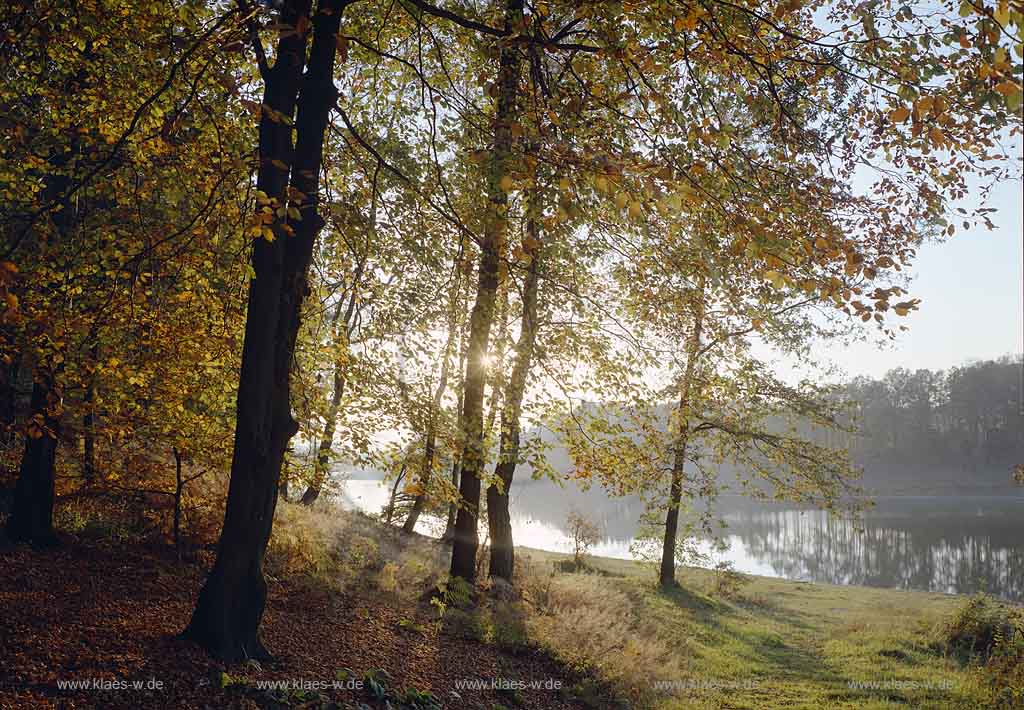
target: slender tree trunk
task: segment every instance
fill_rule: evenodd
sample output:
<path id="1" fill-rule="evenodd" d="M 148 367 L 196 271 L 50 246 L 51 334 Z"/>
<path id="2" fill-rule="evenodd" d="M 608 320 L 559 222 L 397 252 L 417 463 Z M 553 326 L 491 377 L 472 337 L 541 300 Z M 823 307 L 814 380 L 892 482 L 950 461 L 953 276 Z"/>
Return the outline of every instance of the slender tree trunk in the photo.
<path id="1" fill-rule="evenodd" d="M 385 513 L 385 524 L 390 525 L 393 520 L 398 490 L 405 477 L 407 469 L 407 460 L 403 464 L 397 476 L 390 493 L 389 500 Z"/>
<path id="2" fill-rule="evenodd" d="M 335 363 L 333 381 L 333 391 L 314 467 L 314 478 L 299 500 L 302 505 L 310 506 L 318 499 L 329 472 L 330 461 L 339 410 L 345 387 L 344 364 L 340 360 Z"/>
<path id="3" fill-rule="evenodd" d="M 286 450 L 285 454 L 282 460 L 282 467 L 281 478 L 279 488 L 279 495 L 281 499 L 286 502 L 289 502 L 289 484 L 291 475 L 288 456 L 291 451 L 290 445 Z"/>
<path id="4" fill-rule="evenodd" d="M 459 314 L 463 321 L 459 336 L 459 355 L 458 372 L 464 373 L 468 354 L 468 335 L 469 321 L 464 316 L 467 306 L 468 296 L 465 292 L 460 307 Z M 446 542 L 451 542 L 454 538 L 455 524 L 459 507 L 457 501 L 451 501 L 448 506 L 448 512 L 445 530 L 441 539 Z M 459 491 L 461 478 L 462 458 L 460 445 L 455 453 L 451 474 L 451 483 L 454 491 Z M 457 404 L 456 420 L 461 422 L 464 403 L 464 382 L 463 378 L 457 378 L 456 386 Z"/>
<path id="5" fill-rule="evenodd" d="M 287 442 L 298 429 L 290 411 L 290 372 L 314 241 L 323 224 L 317 210 L 323 143 L 329 112 L 337 96 L 332 80 L 338 29 L 347 0 L 321 0 L 312 19 L 313 35 L 308 71 L 303 75 L 308 32 L 280 33 L 275 65 L 267 72 L 260 132 L 258 188 L 270 198 L 298 205 L 302 219 L 287 226 L 281 220 L 274 220 L 275 240 L 257 239 L 253 246 L 252 262 L 256 277 L 251 280 L 238 396 L 235 444 L 224 524 L 214 567 L 201 591 L 190 623 L 184 634 L 227 663 L 269 656 L 257 635 L 267 592 L 261 564 L 271 532 L 282 462 Z M 283 25 L 297 27 L 310 14 L 311 0 L 286 0 L 280 18 Z M 289 119 L 295 115 L 296 144 L 293 157 Z M 291 164 L 291 181 L 288 170 L 281 166 Z"/>
<path id="6" fill-rule="evenodd" d="M 515 364 L 505 392 L 501 418 L 501 433 L 499 457 L 495 472 L 496 482 L 487 489 L 488 519 L 491 545 L 490 550 L 489 575 L 511 581 L 514 573 L 514 548 L 509 507 L 509 491 L 513 478 L 519 451 L 522 401 L 531 366 L 537 331 L 537 298 L 540 265 L 539 198 L 537 187 L 531 190 L 527 228 L 527 236 L 522 249 L 530 259 L 523 290 L 520 336 L 515 348 Z"/>
<path id="7" fill-rule="evenodd" d="M 347 357 L 342 356 L 341 348 L 347 349 L 353 328 L 353 316 L 360 307 L 357 302 L 359 290 L 367 259 L 363 258 L 358 264 L 354 272 L 352 284 L 342 320 L 342 307 L 346 302 L 344 298 L 340 299 L 335 309 L 331 322 L 335 355 L 332 396 L 328 410 L 314 468 L 314 478 L 300 499 L 301 504 L 310 506 L 319 498 L 324 484 L 329 474 L 330 461 L 341 401 L 345 390 Z M 375 231 L 377 216 L 377 198 L 376 181 L 377 173 L 374 172 L 374 188 L 370 213 L 370 230 Z"/>
<path id="8" fill-rule="evenodd" d="M 441 538 L 442 542 L 448 542 L 453 541 L 458 509 L 458 505 L 454 503 L 449 503 L 446 526 Z M 453 488 L 457 490 L 460 488 L 461 474 L 461 455 L 455 457 L 451 473 L 451 481 Z"/>
<path id="9" fill-rule="evenodd" d="M 83 427 L 83 443 L 84 447 L 83 460 L 83 477 L 86 484 L 91 484 L 95 479 L 96 474 L 94 414 L 95 400 L 96 376 L 94 372 L 89 379 L 84 398 L 85 412 L 82 423 Z M 94 342 L 90 349 L 91 362 L 95 365 L 98 359 L 98 345 Z"/>
<path id="10" fill-rule="evenodd" d="M 10 363 L 0 363 L 0 399 L 0 439 L 9 444 L 13 444 L 14 438 L 14 425 L 17 415 L 18 389 L 17 385 L 21 362 L 21 354 L 16 352 L 12 356 Z M 2 332 L 0 336 L 0 342 L 9 342 L 11 338 L 8 332 Z"/>
<path id="11" fill-rule="evenodd" d="M 182 511 L 182 502 L 184 483 L 182 473 L 182 456 L 180 451 L 176 447 L 172 450 L 175 462 L 175 486 L 173 520 L 173 539 L 176 555 L 179 561 L 181 560 L 181 539 L 180 535 Z"/>
<path id="12" fill-rule="evenodd" d="M 694 314 L 693 328 L 688 339 L 686 348 L 687 360 L 680 386 L 680 397 L 678 409 L 679 428 L 674 448 L 672 473 L 659 580 L 660 585 L 665 588 L 676 586 L 675 563 L 679 516 L 682 494 L 687 447 L 689 439 L 689 411 L 691 407 L 693 389 L 699 385 L 694 382 L 699 355 L 704 316 L 704 297 L 705 285 L 704 276 L 699 276 L 697 294 L 693 304 Z"/>
<path id="13" fill-rule="evenodd" d="M 433 470 L 436 452 L 437 424 L 437 415 L 441 408 L 443 397 L 447 387 L 451 357 L 457 334 L 460 330 L 458 320 L 461 283 L 459 263 L 462 251 L 461 247 L 456 261 L 452 288 L 449 299 L 448 333 L 439 373 L 439 378 L 432 402 L 432 409 L 429 415 L 425 438 L 423 467 L 418 482 L 418 490 L 411 509 L 403 525 L 403 532 L 409 534 L 413 532 L 424 507 L 427 497 L 427 490 Z"/>
<path id="14" fill-rule="evenodd" d="M 480 247 L 479 278 L 476 299 L 470 321 L 470 333 L 464 392 L 465 400 L 460 425 L 464 438 L 460 492 L 461 503 L 456 518 L 450 574 L 474 582 L 476 574 L 476 557 L 478 546 L 478 518 L 482 468 L 484 460 L 483 403 L 487 370 L 485 361 L 499 282 L 499 266 L 507 229 L 507 195 L 501 183 L 507 174 L 512 142 L 511 125 L 515 117 L 520 65 L 519 47 L 510 43 L 503 46 L 500 53 L 498 77 L 498 97 L 494 123 L 494 139 L 488 184 L 488 214 Z M 505 11 L 505 29 L 511 32 L 522 23 L 524 0 L 508 0 Z"/>

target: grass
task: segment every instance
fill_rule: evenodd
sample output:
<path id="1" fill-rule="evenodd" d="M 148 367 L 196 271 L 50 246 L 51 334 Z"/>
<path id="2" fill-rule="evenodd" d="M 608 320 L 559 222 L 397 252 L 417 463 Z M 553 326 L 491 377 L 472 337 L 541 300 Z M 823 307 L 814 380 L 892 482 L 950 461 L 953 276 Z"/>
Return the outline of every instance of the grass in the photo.
<path id="1" fill-rule="evenodd" d="M 762 577 L 748 577 L 744 585 L 724 598 L 715 591 L 721 586 L 714 571 L 684 567 L 680 574 L 681 588 L 667 592 L 657 589 L 652 571 L 633 561 L 590 558 L 590 573 L 553 575 L 530 627 L 542 644 L 568 663 L 592 667 L 638 706 L 657 709 L 690 708 L 768 709 L 775 708 L 997 708 L 999 699 L 981 658 L 967 659 L 943 642 L 943 635 L 973 602 L 951 595 L 796 582 Z M 559 564 L 567 555 L 523 549 L 531 574 Z M 1016 695 L 1003 707 L 1015 707 Z"/>

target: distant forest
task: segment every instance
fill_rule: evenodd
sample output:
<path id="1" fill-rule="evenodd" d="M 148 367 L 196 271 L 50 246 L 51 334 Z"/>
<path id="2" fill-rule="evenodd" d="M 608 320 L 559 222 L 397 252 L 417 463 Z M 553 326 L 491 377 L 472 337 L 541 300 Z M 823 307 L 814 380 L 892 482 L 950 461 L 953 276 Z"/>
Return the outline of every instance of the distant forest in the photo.
<path id="1" fill-rule="evenodd" d="M 859 404 L 858 424 L 862 434 L 850 442 L 851 453 L 856 463 L 865 469 L 863 483 L 869 487 L 889 489 L 911 486 L 931 485 L 965 487 L 1010 485 L 1012 466 L 1024 462 L 1024 404 L 1022 398 L 1022 357 L 1018 355 L 991 361 L 979 361 L 944 371 L 893 369 L 880 380 L 862 377 L 854 379 L 847 387 L 847 395 Z"/>
<path id="2" fill-rule="evenodd" d="M 802 435 L 818 443 L 849 451 L 853 464 L 864 470 L 859 484 L 875 494 L 949 495 L 968 494 L 1021 493 L 1021 487 L 1013 483 L 1013 467 L 1024 462 L 1024 407 L 1021 394 L 1024 364 L 1020 355 L 970 363 L 944 371 L 893 369 L 880 379 L 856 377 L 840 391 L 841 398 L 851 402 L 855 422 L 846 422 L 858 433 L 801 426 Z M 569 455 L 556 436 L 547 431 L 541 436 L 552 444 L 545 457 L 552 469 L 565 474 L 573 468 Z M 744 472 L 733 462 L 718 465 L 718 482 L 734 493 Z M 786 425 L 781 419 L 769 418 L 769 429 L 782 431 Z M 664 416 L 668 418 L 672 405 L 664 405 Z"/>

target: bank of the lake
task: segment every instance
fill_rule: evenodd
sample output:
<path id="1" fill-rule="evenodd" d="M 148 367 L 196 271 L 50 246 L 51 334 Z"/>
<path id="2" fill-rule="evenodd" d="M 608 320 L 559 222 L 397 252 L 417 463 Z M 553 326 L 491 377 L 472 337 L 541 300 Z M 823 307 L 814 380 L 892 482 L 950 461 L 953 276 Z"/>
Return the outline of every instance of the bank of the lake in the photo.
<path id="1" fill-rule="evenodd" d="M 712 562 L 728 561 L 740 572 L 801 581 L 967 594 L 983 591 L 1016 602 L 1024 601 L 1024 539 L 1020 534 L 1020 521 L 1024 519 L 1024 498 L 1018 490 L 1015 495 L 955 497 L 941 496 L 878 496 L 861 521 L 836 519 L 824 511 L 778 503 L 759 503 L 739 496 L 721 496 L 717 511 L 726 523 L 719 535 L 730 546 L 726 552 L 714 552 L 704 545 Z M 637 523 L 645 507 L 637 498 L 610 498 L 596 486 L 583 492 L 571 484 L 526 480 L 513 482 L 511 511 L 514 540 L 521 545 L 563 553 L 572 549 L 565 521 L 570 510 L 580 511 L 597 525 L 603 537 L 592 552 L 599 556 L 632 560 Z M 375 515 L 385 507 L 391 489 L 377 480 L 344 481 L 340 498 L 345 506 Z M 416 530 L 427 535 L 439 535 L 445 521 L 423 515 Z"/>
<path id="2" fill-rule="evenodd" d="M 685 568 L 679 572 L 680 589 L 663 593 L 654 585 L 655 570 L 630 561 L 596 557 L 588 560 L 589 574 L 556 574 L 550 577 L 550 615 L 537 622 L 538 633 L 566 662 L 593 666 L 599 675 L 641 696 L 643 706 L 663 710 L 688 708 L 747 710 L 843 708 L 878 709 L 895 707 L 973 710 L 998 706 L 987 672 L 978 664 L 965 663 L 941 644 L 943 626 L 968 602 L 968 596 L 800 582 L 748 575 L 736 586 L 707 569 Z M 566 565 L 570 556 L 536 549 L 519 550 L 530 574 Z"/>

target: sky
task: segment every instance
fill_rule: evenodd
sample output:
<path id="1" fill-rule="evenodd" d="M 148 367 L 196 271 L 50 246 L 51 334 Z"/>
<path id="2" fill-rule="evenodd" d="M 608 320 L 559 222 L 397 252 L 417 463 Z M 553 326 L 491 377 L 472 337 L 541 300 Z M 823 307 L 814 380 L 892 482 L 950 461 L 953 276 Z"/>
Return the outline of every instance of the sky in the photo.
<path id="1" fill-rule="evenodd" d="M 986 205 L 998 210 L 991 216 L 996 228 L 990 231 L 982 227 L 960 232 L 945 242 L 924 244 L 910 270 L 914 277 L 908 287 L 910 297 L 922 299 L 918 310 L 897 321 L 910 329 L 899 333 L 895 342 L 882 346 L 875 340 L 856 342 L 848 346 L 836 342 L 824 343 L 822 354 L 848 376 L 864 375 L 876 378 L 895 368 L 943 370 L 975 360 L 995 359 L 1004 355 L 1024 352 L 1024 215 L 1022 209 L 1022 183 L 1002 183 L 994 189 Z M 788 376 L 810 374 L 799 362 L 779 361 L 779 372 Z M 967 208 L 982 204 L 976 198 L 962 203 Z"/>

